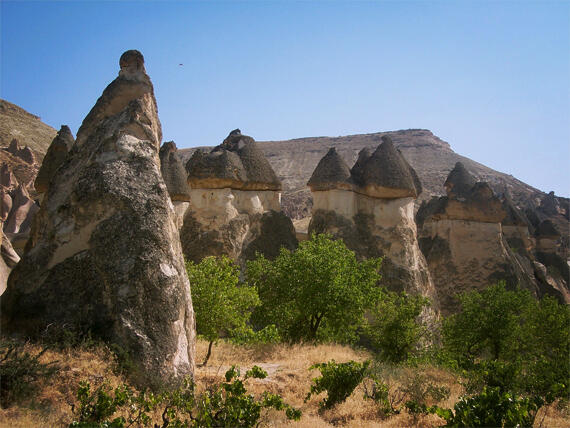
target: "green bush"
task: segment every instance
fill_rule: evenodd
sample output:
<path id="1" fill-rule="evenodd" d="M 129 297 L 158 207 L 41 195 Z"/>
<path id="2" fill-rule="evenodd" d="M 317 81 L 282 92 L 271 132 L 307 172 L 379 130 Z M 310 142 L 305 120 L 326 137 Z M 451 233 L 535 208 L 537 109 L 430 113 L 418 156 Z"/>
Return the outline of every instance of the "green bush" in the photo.
<path id="1" fill-rule="evenodd" d="M 321 376 L 313 379 L 310 391 L 306 397 L 305 402 L 309 400 L 311 396 L 326 392 L 327 396 L 324 400 L 319 403 L 321 409 L 329 409 L 346 400 L 352 393 L 357 386 L 361 383 L 364 378 L 369 364 L 369 360 L 362 363 L 351 361 L 344 363 L 337 363 L 333 360 L 326 363 L 320 363 L 312 365 L 309 370 L 320 369 Z"/>
<path id="2" fill-rule="evenodd" d="M 248 262 L 246 275 L 249 284 L 257 288 L 262 304 L 254 312 L 252 319 L 256 325 L 262 326 L 275 324 L 281 337 L 290 341 L 333 340 L 339 342 L 354 342 L 357 337 L 356 331 L 364 324 L 364 315 L 366 310 L 374 306 L 380 296 L 380 289 L 377 285 L 380 278 L 379 270 L 381 259 L 371 259 L 361 262 L 357 260 L 354 252 L 348 249 L 341 240 L 334 240 L 328 235 L 312 235 L 311 240 L 300 243 L 299 248 L 293 252 L 283 249 L 275 260 L 271 261 L 261 255 L 255 260 Z"/>
<path id="3" fill-rule="evenodd" d="M 502 392 L 500 388 L 484 387 L 480 394 L 469 397 L 464 397 L 456 403 L 453 411 L 434 406 L 428 410 L 445 419 L 447 423 L 446 427 L 532 427 L 538 410 L 544 404 L 540 398 L 522 398 L 508 392 Z"/>
<path id="4" fill-rule="evenodd" d="M 56 361 L 45 364 L 39 361 L 40 357 L 44 354 L 47 348 L 36 354 L 35 355 L 24 350 L 24 346 L 16 342 L 8 341 L 2 341 L 0 344 L 0 407 L 5 408 L 33 397 L 34 393 L 36 392 L 40 381 L 50 379 L 59 369 Z"/>
<path id="5" fill-rule="evenodd" d="M 147 391 L 138 393 L 123 385 L 112 390 L 107 384 L 103 384 L 92 392 L 89 383 L 81 382 L 77 395 L 79 406 L 75 412 L 76 420 L 69 425 L 75 428 L 122 428 L 132 426 L 161 428 L 175 427 L 252 427 L 258 424 L 262 410 L 271 408 L 285 412 L 288 419 L 297 420 L 301 417 L 301 412 L 285 403 L 279 395 L 265 392 L 259 400 L 247 392 L 243 381 L 249 378 L 265 378 L 268 374 L 256 365 L 240 379 L 240 369 L 233 365 L 225 374 L 226 381 L 212 387 L 200 395 L 196 395 L 193 383 L 188 379 L 178 388 L 157 394 Z M 162 416 L 162 425 L 153 424 L 151 415 L 158 411 Z"/>

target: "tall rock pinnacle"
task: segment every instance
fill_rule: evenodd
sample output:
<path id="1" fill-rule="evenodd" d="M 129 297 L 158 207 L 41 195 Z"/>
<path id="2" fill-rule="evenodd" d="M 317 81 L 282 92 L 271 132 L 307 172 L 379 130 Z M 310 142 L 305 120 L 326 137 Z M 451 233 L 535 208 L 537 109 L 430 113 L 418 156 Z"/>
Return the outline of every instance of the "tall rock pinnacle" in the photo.
<path id="1" fill-rule="evenodd" d="M 26 253 L 11 274 L 1 304 L 2 330 L 34 336 L 49 326 L 87 331 L 99 338 L 117 344 L 127 352 L 135 365 L 133 380 L 145 385 L 193 374 L 195 331 L 190 286 L 186 273 L 172 204 L 161 173 L 158 153 L 161 139 L 161 128 L 151 81 L 145 72 L 143 55 L 137 51 L 127 51 L 121 56 L 119 76 L 107 87 L 85 119 L 77 134 L 77 139 L 64 164 L 55 171 L 34 222 Z"/>

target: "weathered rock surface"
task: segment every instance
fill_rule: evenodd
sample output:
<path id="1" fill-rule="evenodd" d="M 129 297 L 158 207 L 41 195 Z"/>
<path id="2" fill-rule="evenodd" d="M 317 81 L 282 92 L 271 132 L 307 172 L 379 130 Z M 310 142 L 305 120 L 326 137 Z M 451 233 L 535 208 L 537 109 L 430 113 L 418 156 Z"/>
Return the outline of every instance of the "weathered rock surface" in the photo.
<path id="1" fill-rule="evenodd" d="M 135 364 L 134 379 L 145 383 L 176 378 L 193 373 L 195 329 L 189 282 L 185 270 L 178 233 L 168 192 L 160 173 L 158 153 L 161 137 L 161 130 L 152 84 L 145 71 L 143 56 L 137 51 L 127 51 L 121 58 L 119 76 L 105 90 L 79 129 L 76 142 L 65 163 L 55 172 L 39 212 L 35 217 L 27 252 L 11 274 L 1 303 L 2 331 L 30 335 L 37 334 L 49 325 L 70 326 L 90 331 L 95 336 L 119 345 L 128 353 Z"/>
<path id="2" fill-rule="evenodd" d="M 416 174 L 401 154 L 396 150 L 388 137 L 383 137 L 383 143 L 372 153 L 365 150 L 360 153 L 358 161 L 352 169 L 350 176 L 346 177 L 347 165 L 338 158 L 331 162 L 332 156 L 337 156 L 333 148 L 319 164 L 309 184 L 313 195 L 313 214 L 308 233 L 330 233 L 336 237 L 342 238 L 346 245 L 363 258 L 384 256 L 382 283 L 394 290 L 424 295 L 433 299 L 435 293 L 425 260 L 418 246 L 414 213 L 414 199 L 421 190 Z M 327 187 L 314 185 L 321 183 L 319 171 L 327 171 L 327 177 L 339 177 L 337 186 L 332 179 L 325 182 Z M 337 168 L 337 171 L 330 171 L 323 167 Z M 351 187 L 347 191 L 346 183 L 351 183 Z"/>
<path id="3" fill-rule="evenodd" d="M 71 132 L 68 126 L 62 125 L 59 131 L 49 147 L 45 157 L 44 158 L 34 183 L 34 187 L 38 193 L 42 194 L 47 192 L 51 180 L 57 170 L 64 162 L 67 158 L 68 153 L 71 149 L 75 141 Z"/>
<path id="4" fill-rule="evenodd" d="M 547 293 L 554 295 L 563 301 L 570 301 L 567 286 L 543 272 L 533 250 L 534 243 L 529 231 L 529 225 L 523 215 L 507 197 L 502 201 L 497 197 L 487 183 L 476 182 L 463 165 L 458 163 L 445 182 L 448 196 L 434 198 L 428 203 L 423 203 L 417 214 L 420 247 L 426 258 L 434 282 L 438 300 L 443 313 L 452 313 L 458 309 L 457 294 L 475 289 L 480 289 L 504 279 L 509 287 L 519 286 L 531 290 L 537 297 Z M 547 228 L 551 234 L 552 228 Z"/>
<path id="5" fill-rule="evenodd" d="M 208 153 L 197 151 L 187 163 L 188 181 L 190 188 L 190 206 L 186 213 L 181 231 L 182 248 L 186 258 L 197 262 L 209 255 L 226 255 L 241 263 L 255 256 L 255 251 L 260 251 L 268 257 L 276 257 L 281 246 L 292 249 L 298 245 L 291 220 L 280 211 L 280 183 L 270 165 L 256 145 L 253 138 L 242 135 L 239 130 L 233 130 L 221 144 Z"/>
<path id="6" fill-rule="evenodd" d="M 182 227 L 184 216 L 189 206 L 190 198 L 190 188 L 187 181 L 187 172 L 178 154 L 178 150 L 174 142 L 170 141 L 163 144 L 159 152 L 161 167 L 161 173 L 167 187 L 171 200 L 173 204 L 176 217 L 176 221 L 178 229 Z"/>

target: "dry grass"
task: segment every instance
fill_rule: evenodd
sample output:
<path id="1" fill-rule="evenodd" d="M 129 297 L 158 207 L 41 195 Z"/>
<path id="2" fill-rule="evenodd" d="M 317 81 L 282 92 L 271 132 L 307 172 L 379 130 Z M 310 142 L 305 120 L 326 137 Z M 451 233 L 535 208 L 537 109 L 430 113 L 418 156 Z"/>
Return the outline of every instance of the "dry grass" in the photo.
<path id="1" fill-rule="evenodd" d="M 240 365 L 242 372 L 254 365 L 259 365 L 269 373 L 266 379 L 248 379 L 247 384 L 248 391 L 256 395 L 268 391 L 282 395 L 285 401 L 303 411 L 303 416 L 299 422 L 288 421 L 282 412 L 271 411 L 263 415 L 263 426 L 280 427 L 320 428 L 337 426 L 354 427 L 438 427 L 445 423 L 435 415 L 421 417 L 417 420 L 405 412 L 382 420 L 373 401 L 363 399 L 363 387 L 359 386 L 353 394 L 343 403 L 330 410 L 319 412 L 318 403 L 322 397 L 314 397 L 305 404 L 304 399 L 310 388 L 311 379 L 319 375 L 318 371 L 309 371 L 308 367 L 313 364 L 334 359 L 338 362 L 345 362 L 350 360 L 363 361 L 372 357 L 365 352 L 338 345 L 282 345 L 247 347 L 220 343 L 214 346 L 208 367 L 198 367 L 196 373 L 197 389 L 202 390 L 215 383 L 222 381 L 226 370 L 233 364 Z M 86 379 L 94 385 L 100 384 L 105 379 L 113 388 L 126 380 L 113 372 L 113 356 L 104 346 L 94 350 L 74 350 L 62 352 L 48 351 L 40 358 L 42 362 L 58 361 L 61 368 L 57 375 L 40 386 L 40 393 L 36 399 L 25 406 L 0 409 L 0 427 L 66 427 L 73 418 L 72 407 L 79 382 Z M 450 398 L 439 405 L 451 408 L 463 391 L 454 375 L 448 371 L 432 367 L 421 367 L 413 370 L 420 370 L 424 376 L 450 388 Z M 568 412 L 549 406 L 541 427 L 566 427 L 570 425 Z M 412 376 L 412 369 L 394 369 L 383 372 L 393 388 L 401 387 L 401 382 Z M 197 361 L 201 361 L 206 354 L 207 342 L 197 341 Z M 539 425 L 545 410 L 541 410 L 535 426 Z M 37 353 L 40 348 L 29 345 L 30 350 Z"/>

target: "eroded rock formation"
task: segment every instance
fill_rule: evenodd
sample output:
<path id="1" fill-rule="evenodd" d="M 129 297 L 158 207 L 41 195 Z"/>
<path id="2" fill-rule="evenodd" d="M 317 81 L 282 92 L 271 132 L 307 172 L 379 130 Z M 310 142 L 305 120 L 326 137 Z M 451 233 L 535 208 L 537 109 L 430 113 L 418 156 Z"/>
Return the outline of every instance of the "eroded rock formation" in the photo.
<path id="1" fill-rule="evenodd" d="M 190 189 L 187 180 L 187 173 L 178 153 L 176 145 L 173 141 L 164 143 L 159 152 L 161 167 L 161 172 L 169 193 L 176 215 L 177 226 L 180 229 L 183 223 L 183 219 L 190 202 Z"/>
<path id="2" fill-rule="evenodd" d="M 547 293 L 555 295 L 565 302 L 570 295 L 565 285 L 555 284 L 552 278 L 548 278 L 536 257 L 536 245 L 529 231 L 529 224 L 523 213 L 513 204 L 508 195 L 501 201 L 486 182 L 477 182 L 461 163 L 457 163 L 445 182 L 447 196 L 435 198 L 421 206 L 417 214 L 421 248 L 426 258 L 435 286 L 442 313 L 453 313 L 458 307 L 457 294 L 475 289 L 480 289 L 504 279 L 509 287 L 519 286 L 530 290 L 537 296 Z"/>
<path id="3" fill-rule="evenodd" d="M 221 144 L 208 153 L 196 151 L 186 165 L 190 189 L 190 206 L 185 216 L 181 234 L 182 245 L 185 257 L 196 262 L 209 255 L 227 255 L 240 263 L 254 256 L 257 250 L 269 257 L 276 257 L 281 246 L 292 249 L 297 245 L 294 228 L 290 219 L 280 212 L 280 196 L 281 184 L 270 165 L 251 137 L 242 135 L 239 130 L 233 130 Z"/>
<path id="4" fill-rule="evenodd" d="M 77 140 L 64 165 L 57 169 L 52 177 L 41 207 L 35 218 L 27 252 L 11 274 L 1 303 L 2 331 L 36 335 L 48 326 L 65 326 L 88 330 L 95 336 L 119 345 L 129 354 L 135 365 L 134 379 L 146 383 L 177 378 L 193 373 L 195 331 L 189 281 L 186 274 L 172 204 L 160 172 L 158 152 L 162 135 L 152 84 L 145 71 L 143 56 L 137 51 L 127 51 L 121 56 L 119 76 L 109 85 L 85 119 L 77 134 Z"/>
<path id="5" fill-rule="evenodd" d="M 57 170 L 64 162 L 75 141 L 71 132 L 68 126 L 62 125 L 59 131 L 49 147 L 40 168 L 34 183 L 35 190 L 41 195 L 47 192 L 51 180 Z"/>
<path id="6" fill-rule="evenodd" d="M 309 228 L 309 233 L 321 233 L 326 232 L 343 239 L 346 245 L 361 257 L 373 257 L 384 256 L 382 282 L 391 289 L 424 295 L 433 299 L 434 291 L 426 263 L 418 245 L 414 215 L 414 200 L 421 191 L 421 186 L 415 172 L 395 147 L 389 137 L 384 136 L 381 143 L 374 152 L 363 149 L 351 171 L 333 147 L 318 165 L 308 183 L 313 197 L 313 215 Z"/>

